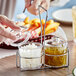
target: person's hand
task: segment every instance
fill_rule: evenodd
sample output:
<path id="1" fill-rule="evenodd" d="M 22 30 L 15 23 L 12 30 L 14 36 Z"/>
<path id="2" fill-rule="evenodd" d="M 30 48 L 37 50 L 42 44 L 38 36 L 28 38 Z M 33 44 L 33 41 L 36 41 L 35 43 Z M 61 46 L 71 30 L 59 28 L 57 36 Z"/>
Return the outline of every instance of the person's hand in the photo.
<path id="1" fill-rule="evenodd" d="M 25 8 L 27 8 L 28 12 L 32 13 L 30 14 L 38 15 L 38 6 L 40 5 L 46 9 L 47 10 L 48 9 L 50 4 L 50 0 L 34 0 L 32 4 L 31 5 L 31 0 L 25 0 Z M 44 10 L 42 9 L 40 9 L 40 13 L 44 12 Z"/>
<path id="2" fill-rule="evenodd" d="M 8 27 L 9 27 L 14 30 L 20 30 L 20 28 L 14 24 L 14 22 L 10 20 L 5 16 L 4 15 L 0 15 L 0 43 L 4 42 L 6 38 L 11 38 L 9 39 L 15 40 L 16 38 L 16 36 L 10 32 L 9 32 L 2 26 L 5 25 Z"/>

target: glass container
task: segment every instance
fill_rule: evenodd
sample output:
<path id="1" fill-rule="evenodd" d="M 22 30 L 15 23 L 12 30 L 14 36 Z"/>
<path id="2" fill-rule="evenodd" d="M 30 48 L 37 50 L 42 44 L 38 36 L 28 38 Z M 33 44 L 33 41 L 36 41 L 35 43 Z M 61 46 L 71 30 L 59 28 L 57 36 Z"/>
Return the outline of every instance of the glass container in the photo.
<path id="1" fill-rule="evenodd" d="M 52 39 L 48 40 L 45 41 L 45 49 L 44 47 L 45 51 L 45 66 L 47 66 L 53 68 L 67 67 L 69 64 L 69 52 L 67 46 L 67 42 L 64 42 L 66 41 L 59 39 L 61 38 L 53 37 Z"/>
<path id="2" fill-rule="evenodd" d="M 24 44 L 19 47 L 19 52 L 18 50 L 17 57 L 19 54 L 19 66 L 21 71 L 26 70 L 31 70 L 40 69 L 42 65 L 42 55 L 43 57 L 42 49 L 42 45 L 39 43 L 28 43 Z M 17 65 L 18 67 L 18 62 Z"/>

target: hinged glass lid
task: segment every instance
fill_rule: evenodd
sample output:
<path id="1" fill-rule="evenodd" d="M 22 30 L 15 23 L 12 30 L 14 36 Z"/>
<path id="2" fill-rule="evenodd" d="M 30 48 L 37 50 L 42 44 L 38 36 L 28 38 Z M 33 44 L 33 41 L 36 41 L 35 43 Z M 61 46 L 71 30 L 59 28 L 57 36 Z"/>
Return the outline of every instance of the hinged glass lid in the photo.
<path id="1" fill-rule="evenodd" d="M 53 37 L 49 40 L 46 40 L 45 42 L 45 46 L 58 47 L 62 47 L 67 46 L 67 42 L 63 40 L 58 37 Z"/>

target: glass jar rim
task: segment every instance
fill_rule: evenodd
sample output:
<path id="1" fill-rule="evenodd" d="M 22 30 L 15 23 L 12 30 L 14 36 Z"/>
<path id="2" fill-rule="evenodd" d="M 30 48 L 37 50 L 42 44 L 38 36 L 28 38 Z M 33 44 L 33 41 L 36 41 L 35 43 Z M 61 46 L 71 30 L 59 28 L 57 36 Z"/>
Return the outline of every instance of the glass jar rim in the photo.
<path id="1" fill-rule="evenodd" d="M 25 46 L 31 44 L 37 44 L 41 45 L 36 48 L 33 49 L 36 49 L 40 47 L 41 49 L 43 46 L 41 43 L 37 42 L 32 42 L 34 43 L 30 42 L 28 42 L 24 44 L 18 47 L 18 48 L 22 48 L 20 47 Z"/>
<path id="2" fill-rule="evenodd" d="M 68 43 L 65 41 L 61 39 L 62 43 L 58 45 L 59 44 L 54 45 L 52 44 L 48 44 L 48 42 L 52 42 L 52 40 L 50 38 L 49 40 L 45 40 L 45 44 L 43 41 L 44 46 L 47 47 L 64 47 L 64 44 L 67 48 Z"/>

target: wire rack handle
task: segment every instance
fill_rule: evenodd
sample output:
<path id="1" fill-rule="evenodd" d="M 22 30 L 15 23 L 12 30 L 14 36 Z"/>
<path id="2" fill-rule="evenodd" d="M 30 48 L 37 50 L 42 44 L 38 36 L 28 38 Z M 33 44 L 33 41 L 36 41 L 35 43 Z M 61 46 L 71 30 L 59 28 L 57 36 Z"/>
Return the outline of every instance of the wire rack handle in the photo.
<path id="1" fill-rule="evenodd" d="M 40 8 L 42 8 L 45 12 L 46 10 L 46 17 L 44 27 L 43 26 L 44 32 L 44 42 L 43 47 L 45 44 L 45 32 L 46 22 L 48 18 L 48 12 L 45 8 L 40 5 L 39 6 L 38 8 L 40 21 L 41 27 L 41 45 L 42 43 L 42 24 L 41 19 Z"/>

